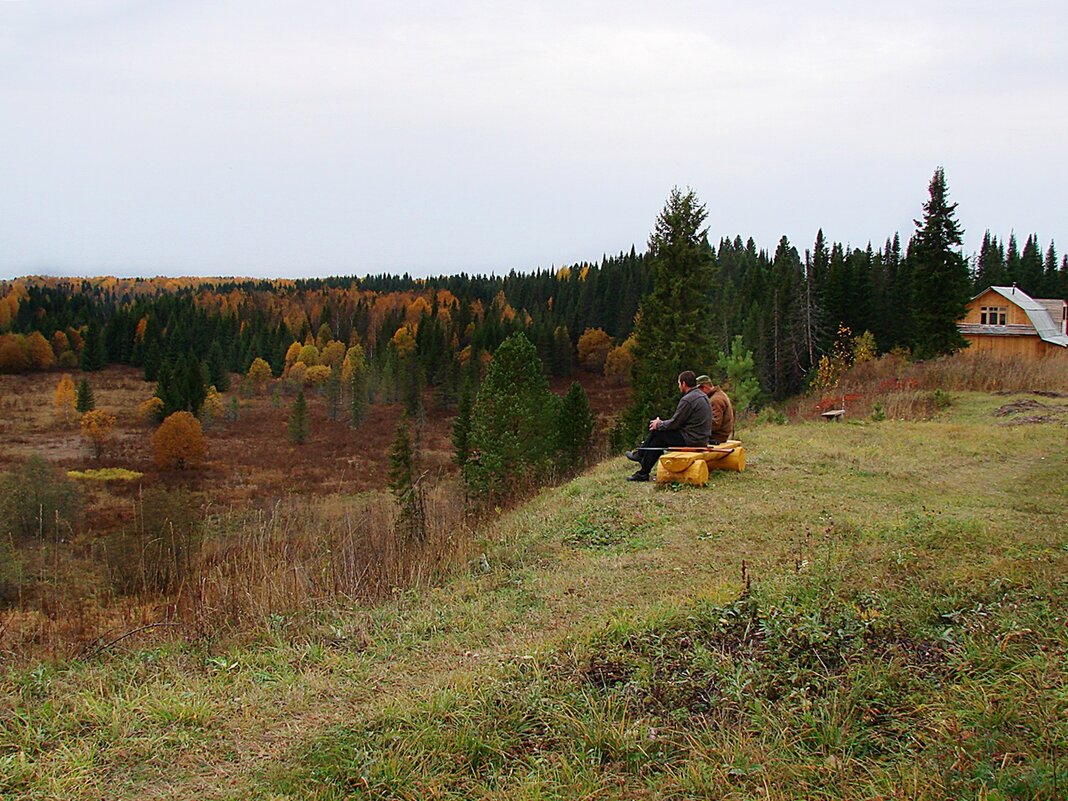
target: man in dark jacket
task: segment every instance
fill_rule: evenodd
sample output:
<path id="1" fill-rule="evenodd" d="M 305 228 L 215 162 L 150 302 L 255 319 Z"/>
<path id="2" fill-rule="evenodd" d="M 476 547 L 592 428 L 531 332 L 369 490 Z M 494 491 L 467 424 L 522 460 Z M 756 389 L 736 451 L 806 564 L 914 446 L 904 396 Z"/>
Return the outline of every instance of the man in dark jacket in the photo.
<path id="1" fill-rule="evenodd" d="M 627 452 L 627 458 L 640 463 L 640 469 L 627 479 L 635 481 L 649 481 L 651 469 L 657 462 L 664 449 L 671 447 L 683 447 L 706 446 L 710 438 L 712 416 L 710 406 L 704 394 L 698 387 L 694 372 L 687 370 L 678 376 L 679 389 L 682 394 L 674 414 L 669 420 L 662 420 L 658 417 L 649 422 L 650 433 L 639 449 Z"/>

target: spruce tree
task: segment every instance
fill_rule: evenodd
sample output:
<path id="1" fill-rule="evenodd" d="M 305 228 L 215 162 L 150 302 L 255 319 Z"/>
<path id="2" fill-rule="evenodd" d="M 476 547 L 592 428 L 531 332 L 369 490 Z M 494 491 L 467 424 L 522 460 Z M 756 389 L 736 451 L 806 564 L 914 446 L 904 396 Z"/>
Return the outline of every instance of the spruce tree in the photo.
<path id="1" fill-rule="evenodd" d="M 288 423 L 288 432 L 290 440 L 297 444 L 303 444 L 310 434 L 310 416 L 303 388 L 298 393 L 291 408 Z"/>
<path id="2" fill-rule="evenodd" d="M 425 539 L 425 517 L 416 474 L 416 444 L 410 434 L 413 423 L 405 411 L 398 423 L 394 440 L 389 452 L 389 487 L 398 505 L 399 511 L 398 528 L 409 536 L 421 540 Z"/>
<path id="3" fill-rule="evenodd" d="M 216 338 L 212 343 L 207 356 L 207 364 L 210 375 L 210 385 L 214 385 L 219 393 L 224 393 L 230 389 L 230 379 L 228 365 L 219 342 Z"/>
<path id="4" fill-rule="evenodd" d="M 103 332 L 98 324 L 94 322 L 89 325 L 84 341 L 81 357 L 81 370 L 89 372 L 103 370 L 107 363 L 107 349 Z"/>
<path id="5" fill-rule="evenodd" d="M 716 364 L 724 379 L 723 383 L 731 400 L 736 416 L 747 410 L 760 391 L 760 386 L 757 376 L 752 351 L 746 350 L 741 335 L 736 335 L 732 340 L 730 350 L 719 354 Z"/>
<path id="6" fill-rule="evenodd" d="M 470 442 L 471 415 L 472 411 L 474 390 L 469 382 L 465 382 L 459 397 L 457 413 L 452 425 L 452 441 L 454 448 L 454 461 L 461 469 L 468 462 Z"/>
<path id="7" fill-rule="evenodd" d="M 474 491 L 489 498 L 499 499 L 515 489 L 532 487 L 546 479 L 551 471 L 556 440 L 554 436 L 558 399 L 550 390 L 534 345 L 521 332 L 510 335 L 497 349 L 473 406 L 469 444 L 471 453 L 478 452 L 478 458 L 468 460 L 464 470 L 465 479 Z"/>
<path id="8" fill-rule="evenodd" d="M 1043 259 L 1038 244 L 1037 236 L 1032 234 L 1027 239 L 1021 256 L 1020 265 L 1019 287 L 1033 297 L 1040 297 L 1043 286 Z"/>
<path id="9" fill-rule="evenodd" d="M 921 358 L 953 353 L 967 345 L 955 323 L 964 316 L 969 295 L 969 277 L 967 263 L 960 251 L 963 232 L 955 217 L 957 204 L 948 202 L 948 190 L 943 169 L 938 166 L 929 184 L 929 199 L 924 205 L 924 218 L 915 222 L 917 229 L 910 243 L 908 257 L 912 270 L 913 306 L 915 321 L 913 335 L 914 353 Z"/>
<path id="10" fill-rule="evenodd" d="M 83 377 L 79 383 L 76 391 L 75 404 L 76 411 L 80 414 L 84 414 L 95 409 L 95 399 L 89 383 L 87 379 Z"/>
<path id="11" fill-rule="evenodd" d="M 635 332 L 636 340 L 633 376 L 633 403 L 626 415 L 625 426 L 628 439 L 637 440 L 642 434 L 649 419 L 675 408 L 678 399 L 676 377 L 684 370 L 703 372 L 716 356 L 711 333 L 712 310 L 709 289 L 713 279 L 713 254 L 707 242 L 706 211 L 692 190 L 684 193 L 675 187 L 659 217 L 649 243 L 650 270 L 652 274 L 652 289 L 642 300 Z"/>
<path id="12" fill-rule="evenodd" d="M 559 411 L 556 423 L 557 449 L 561 466 L 565 472 L 572 472 L 583 468 L 589 455 L 594 431 L 594 419 L 586 392 L 578 382 L 573 382 L 559 405 Z"/>

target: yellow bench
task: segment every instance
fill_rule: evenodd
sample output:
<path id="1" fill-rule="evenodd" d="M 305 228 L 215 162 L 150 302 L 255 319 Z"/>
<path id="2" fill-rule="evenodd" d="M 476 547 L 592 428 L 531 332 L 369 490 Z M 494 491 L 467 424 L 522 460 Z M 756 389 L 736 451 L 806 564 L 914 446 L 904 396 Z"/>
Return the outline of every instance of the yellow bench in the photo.
<path id="1" fill-rule="evenodd" d="M 702 449 L 670 449 L 660 456 L 657 467 L 656 482 L 677 482 L 703 486 L 707 483 L 709 471 L 715 469 L 733 470 L 739 472 L 745 470 L 745 452 L 741 442 L 736 440 L 729 440 L 723 444 Z"/>

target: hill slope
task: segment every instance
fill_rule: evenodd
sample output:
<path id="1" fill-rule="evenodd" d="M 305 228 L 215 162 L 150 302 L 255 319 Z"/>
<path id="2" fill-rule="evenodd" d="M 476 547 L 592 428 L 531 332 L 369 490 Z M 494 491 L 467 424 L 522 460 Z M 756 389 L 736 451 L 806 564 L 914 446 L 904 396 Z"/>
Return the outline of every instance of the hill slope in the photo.
<path id="1" fill-rule="evenodd" d="M 379 609 L 338 609 L 299 620 L 278 618 L 252 642 L 171 644 L 103 655 L 91 662 L 10 673 L 4 677 L 0 793 L 15 798 L 560 798 L 765 797 L 1056 798 L 1068 785 L 1068 697 L 1064 692 L 1068 543 L 1064 501 L 1066 410 L 1052 422 L 1016 425 L 991 413 L 1013 398 L 963 394 L 938 421 L 765 427 L 742 432 L 751 466 L 744 474 L 716 473 L 705 489 L 628 484 L 623 460 L 612 461 L 502 517 L 487 535 L 486 559 L 429 594 L 404 594 Z"/>

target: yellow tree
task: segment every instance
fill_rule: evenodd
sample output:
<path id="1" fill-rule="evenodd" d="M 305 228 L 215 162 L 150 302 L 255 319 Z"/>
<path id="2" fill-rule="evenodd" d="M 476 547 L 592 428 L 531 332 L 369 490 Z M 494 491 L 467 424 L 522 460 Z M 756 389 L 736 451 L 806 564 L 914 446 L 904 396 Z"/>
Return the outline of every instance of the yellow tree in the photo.
<path id="1" fill-rule="evenodd" d="M 579 338 L 577 345 L 579 360 L 585 369 L 595 372 L 602 372 L 608 355 L 613 346 L 612 339 L 602 328 L 587 328 Z"/>
<path id="2" fill-rule="evenodd" d="M 263 359 L 257 356 L 252 363 L 248 371 L 247 376 L 258 393 L 262 392 L 267 383 L 272 377 L 271 366 Z"/>
<path id="3" fill-rule="evenodd" d="M 97 409 L 89 411 L 82 415 L 81 422 L 81 435 L 88 443 L 93 453 L 94 458 L 99 459 L 105 449 L 113 437 L 116 420 L 114 416 L 102 410 Z"/>
<path id="4" fill-rule="evenodd" d="M 55 417 L 62 425 L 69 426 L 77 416 L 75 405 L 76 392 L 74 382 L 69 374 L 64 374 L 59 381 L 55 390 L 53 402 Z"/>
<path id="5" fill-rule="evenodd" d="M 152 439 L 155 464 L 162 469 L 184 469 L 198 467 L 203 463 L 206 449 L 202 426 L 198 420 L 188 411 L 178 411 L 168 416 L 154 434 Z"/>
<path id="6" fill-rule="evenodd" d="M 299 359 L 302 346 L 300 342 L 294 341 L 287 350 L 284 361 L 285 369 L 287 370 Z"/>
<path id="7" fill-rule="evenodd" d="M 339 370 L 346 355 L 346 349 L 343 343 L 336 340 L 332 340 L 321 350 L 320 357 L 320 363 L 327 366 L 332 370 Z"/>
<path id="8" fill-rule="evenodd" d="M 609 351 L 604 366 L 604 375 L 609 382 L 618 385 L 629 385 L 632 371 L 635 362 L 634 351 L 635 338 L 631 335 L 622 344 Z"/>
<path id="9" fill-rule="evenodd" d="M 225 412 L 224 404 L 221 395 L 213 384 L 208 389 L 200 414 L 202 423 L 202 426 L 210 429 L 216 421 L 222 418 Z"/>
<path id="10" fill-rule="evenodd" d="M 398 357 L 403 358 L 414 352 L 416 346 L 415 333 L 412 327 L 408 325 L 404 325 L 397 330 L 391 340 L 396 350 Z"/>
<path id="11" fill-rule="evenodd" d="M 164 403 L 162 399 L 157 396 L 152 396 L 138 405 L 138 414 L 141 418 L 143 422 L 152 424 L 160 421 L 164 408 Z"/>
<path id="12" fill-rule="evenodd" d="M 313 344 L 309 344 L 302 347 L 299 353 L 298 361 L 310 367 L 320 364 L 320 356 L 319 349 Z"/>
<path id="13" fill-rule="evenodd" d="M 56 358 L 52 346 L 46 338 L 39 331 L 33 331 L 27 336 L 26 343 L 33 366 L 37 369 L 47 369 L 54 365 Z"/>
<path id="14" fill-rule="evenodd" d="M 312 386 L 321 387 L 326 385 L 332 374 L 330 367 L 326 365 L 315 365 L 308 368 L 304 373 L 304 383 Z"/>

